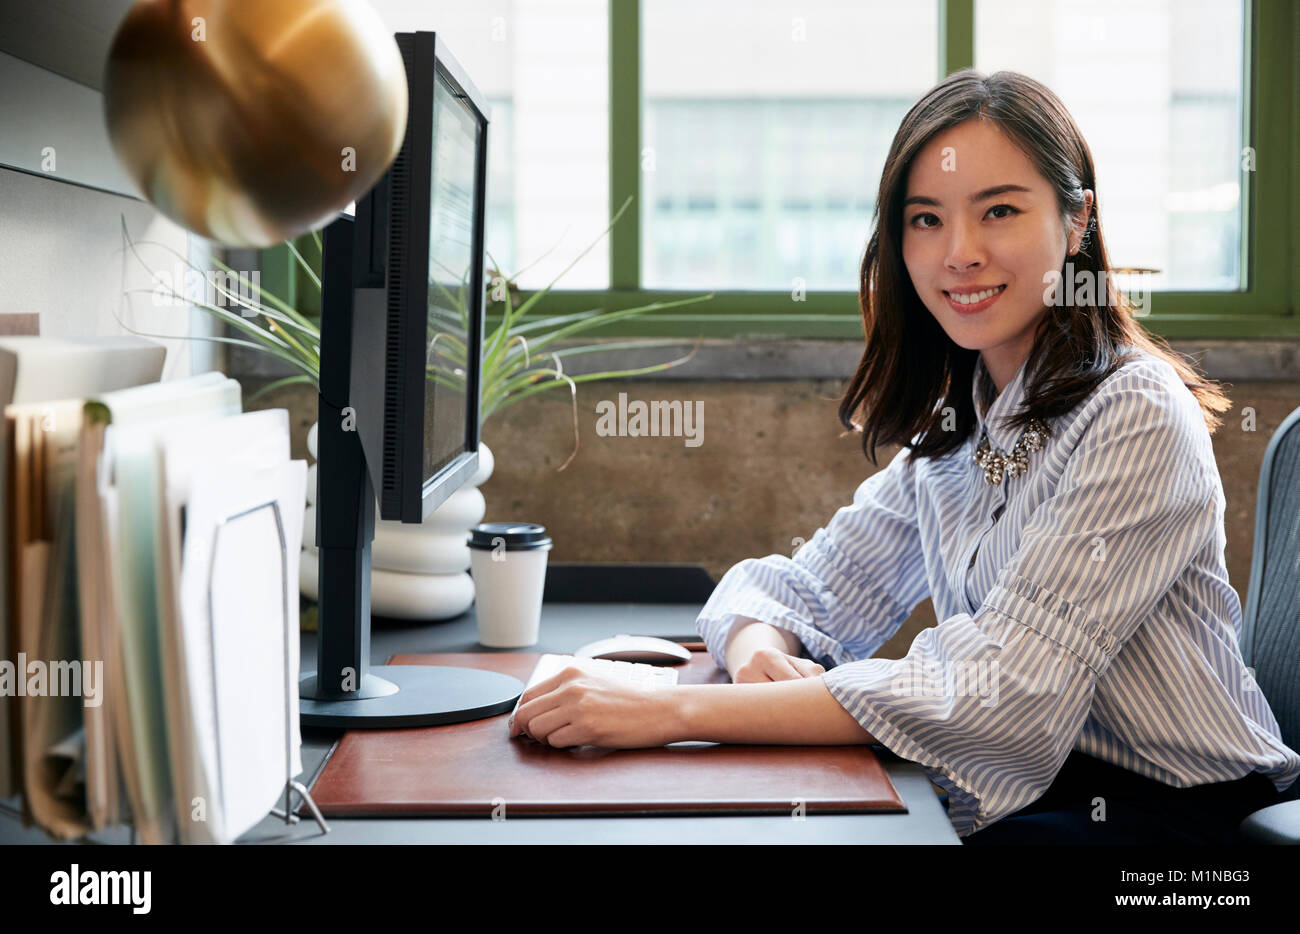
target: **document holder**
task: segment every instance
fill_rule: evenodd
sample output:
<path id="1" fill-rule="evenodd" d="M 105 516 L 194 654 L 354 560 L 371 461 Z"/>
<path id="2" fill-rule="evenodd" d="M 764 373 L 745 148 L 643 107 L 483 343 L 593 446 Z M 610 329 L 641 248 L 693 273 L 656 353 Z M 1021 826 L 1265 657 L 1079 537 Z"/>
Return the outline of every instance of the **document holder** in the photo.
<path id="1" fill-rule="evenodd" d="M 294 779 L 291 769 L 293 732 L 292 727 L 292 703 L 299 687 L 290 672 L 290 638 L 298 638 L 298 632 L 290 632 L 289 619 L 289 602 L 291 594 L 288 577 L 288 554 L 279 502 L 273 499 L 227 516 L 216 526 L 209 558 L 207 595 L 209 630 L 209 649 L 211 664 L 213 718 L 219 715 L 217 657 L 214 619 L 213 584 L 218 543 L 222 530 L 231 522 L 267 508 L 272 510 L 280 545 L 284 642 L 284 668 L 285 767 L 286 773 L 283 808 L 272 808 L 270 813 L 284 820 L 287 825 L 296 824 L 300 818 L 291 805 L 291 797 L 294 792 L 298 793 L 314 818 L 322 833 L 329 833 L 329 827 L 306 787 Z M 218 787 L 218 798 L 224 806 L 223 765 L 221 758 L 221 742 L 216 743 L 216 772 Z M 220 736 L 220 724 L 218 720 L 215 728 Z"/>

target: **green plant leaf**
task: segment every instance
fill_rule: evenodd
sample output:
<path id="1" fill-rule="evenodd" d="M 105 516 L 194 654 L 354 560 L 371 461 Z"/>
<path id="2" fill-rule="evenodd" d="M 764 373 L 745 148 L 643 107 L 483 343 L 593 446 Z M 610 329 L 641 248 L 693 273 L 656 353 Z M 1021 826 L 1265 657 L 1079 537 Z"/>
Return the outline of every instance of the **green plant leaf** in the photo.
<path id="1" fill-rule="evenodd" d="M 537 393 L 546 392 L 567 384 L 562 379 L 552 379 L 521 391 L 484 404 L 485 411 L 484 418 L 514 403 Z M 602 374 L 589 374 L 568 377 L 576 383 L 595 381 L 599 379 L 612 378 L 610 373 Z M 629 375 L 635 375 L 637 371 L 629 371 Z"/>
<path id="2" fill-rule="evenodd" d="M 300 383 L 308 383 L 314 385 L 319 389 L 318 381 L 306 375 L 300 374 L 293 376 L 287 377 L 273 381 L 255 392 L 244 400 L 246 404 L 254 401 L 263 395 L 283 386 Z"/>
<path id="3" fill-rule="evenodd" d="M 286 303 L 251 283 L 247 276 L 236 272 L 216 257 L 212 258 L 215 265 L 244 285 L 256 289 L 258 296 L 270 299 L 283 313 L 260 301 L 250 300 L 227 289 L 169 245 L 151 241 L 136 241 L 131 238 L 123 216 L 121 220 L 123 236 L 133 257 L 158 281 L 158 277 L 140 254 L 138 245 L 155 245 L 201 276 L 222 296 L 230 299 L 235 307 L 251 310 L 267 320 L 265 328 L 257 323 L 257 319 L 205 301 L 193 302 L 173 288 L 166 288 L 166 292 L 184 304 L 200 309 L 253 339 L 248 341 L 204 335 L 189 338 L 248 347 L 266 353 L 290 364 L 315 382 L 319 380 L 319 328 Z M 128 326 L 114 310 L 114 316 L 123 327 L 132 333 L 163 339 L 172 339 L 171 335 L 151 334 Z M 300 263 L 307 263 L 293 245 L 288 246 Z M 125 290 L 125 294 L 147 291 L 153 294 L 158 288 Z"/>
<path id="4" fill-rule="evenodd" d="M 144 269 L 154 275 L 154 271 L 140 255 L 137 246 L 147 245 L 156 247 L 170 254 L 188 268 L 206 279 L 207 271 L 201 269 L 169 245 L 156 241 L 135 241 L 131 239 L 122 215 L 121 220 L 123 235 L 132 254 Z M 256 288 L 258 293 L 273 299 L 283 306 L 290 315 L 297 315 L 296 311 L 269 293 L 252 284 L 248 278 L 235 271 L 214 256 L 212 262 L 226 272 L 236 276 L 237 281 L 244 285 Z M 275 314 L 275 312 L 255 301 L 251 302 L 211 282 L 219 293 L 232 299 L 237 306 L 250 308 L 261 314 Z M 188 299 L 173 289 L 169 289 L 172 294 L 188 303 Z"/>
<path id="5" fill-rule="evenodd" d="M 662 371 L 688 362 L 697 352 L 699 345 L 698 340 L 696 347 L 687 355 L 676 360 L 634 369 L 565 376 L 576 383 L 635 376 Z M 491 412 L 485 411 L 484 417 L 520 399 L 567 384 L 565 380 L 557 379 L 518 392 L 508 391 L 503 395 L 498 395 L 491 400 L 484 399 L 485 410 L 490 406 Z M 548 371 L 530 371 L 516 378 L 517 385 L 522 386 L 533 380 L 528 380 L 523 377 Z"/>
<path id="6" fill-rule="evenodd" d="M 153 274 L 152 270 L 135 249 L 136 245 L 154 245 L 170 253 L 190 269 L 200 275 L 221 295 L 231 300 L 231 305 L 255 311 L 259 314 L 288 325 L 301 328 L 305 335 L 319 341 L 319 330 L 309 323 L 301 324 L 292 317 L 283 316 L 259 302 L 251 301 L 226 289 L 206 277 L 206 271 L 200 269 L 168 245 L 152 241 L 131 241 L 128 234 L 127 239 L 132 253 L 144 269 Z M 214 312 L 216 307 L 204 302 L 193 302 L 173 288 L 168 288 L 167 292 L 182 303 Z M 270 294 L 253 285 L 249 280 L 214 257 L 213 263 L 236 277 L 238 281 L 257 289 L 258 293 L 270 297 Z M 125 290 L 129 292 L 158 291 L 155 287 Z M 220 308 L 221 313 L 234 314 L 227 308 Z M 247 320 L 241 313 L 240 318 Z"/>
<path id="7" fill-rule="evenodd" d="M 533 294 L 519 306 L 517 313 L 511 317 L 523 318 L 533 306 L 575 265 L 595 247 L 620 219 L 636 195 L 629 195 L 602 233 L 587 247 L 546 286 L 540 291 Z"/>
<path id="8" fill-rule="evenodd" d="M 558 326 L 578 320 L 583 320 L 600 314 L 609 313 L 603 308 L 596 309 L 528 321 L 512 328 L 512 334 L 525 334 L 551 327 Z"/>
<path id="9" fill-rule="evenodd" d="M 436 383 L 454 391 L 464 392 L 464 383 L 462 379 L 460 381 L 449 379 L 440 375 L 426 367 L 426 377 Z"/>
<path id="10" fill-rule="evenodd" d="M 613 321 L 642 314 L 648 311 L 682 306 L 709 300 L 713 297 L 713 292 L 708 295 L 695 297 L 669 302 L 656 302 L 649 305 L 609 312 L 605 312 L 601 315 L 572 323 L 541 336 L 530 343 L 534 353 L 558 339 L 603 325 Z"/>
<path id="11" fill-rule="evenodd" d="M 306 331 L 312 332 L 319 336 L 319 329 L 318 325 L 268 290 L 261 288 L 260 284 L 255 287 L 259 295 L 269 300 L 272 305 Z M 269 316 L 276 313 L 267 305 L 260 302 L 240 302 L 245 306 Z M 239 273 L 227 266 L 221 261 L 214 258 L 213 262 L 225 270 L 237 276 L 238 281 L 243 284 L 252 286 L 251 282 L 243 274 Z"/>
<path id="12" fill-rule="evenodd" d="M 311 266 L 302 256 L 297 248 L 291 240 L 286 240 L 285 245 L 293 256 L 315 284 L 317 291 L 321 289 L 322 285 L 320 277 Z"/>
<path id="13" fill-rule="evenodd" d="M 644 349 L 660 346 L 680 346 L 684 341 L 674 338 L 647 338 L 602 344 L 577 346 L 550 351 L 546 356 L 560 357 L 627 349 Z M 513 364 L 501 366 L 491 386 L 485 383 L 484 390 L 485 395 L 498 391 L 501 385 L 512 378 L 528 362 L 526 358 L 516 358 Z"/>
<path id="14" fill-rule="evenodd" d="M 228 324 L 247 333 L 264 346 L 288 349 L 289 345 L 272 332 L 251 323 L 246 319 L 224 308 L 203 303 L 190 303 L 195 307 L 205 311 L 216 318 L 225 320 Z M 152 293 L 153 290 L 137 288 L 124 290 L 124 294 L 130 294 L 146 291 Z"/>
<path id="15" fill-rule="evenodd" d="M 205 335 L 171 335 L 142 331 L 131 326 L 121 319 L 114 310 L 114 315 L 119 324 L 126 330 L 137 335 L 163 340 L 193 340 L 242 346 L 272 355 L 302 370 L 306 376 L 318 383 L 319 375 L 300 360 L 275 348 L 240 339 Z"/>
<path id="16" fill-rule="evenodd" d="M 493 332 L 490 339 L 485 345 L 482 361 L 482 368 L 485 373 L 491 373 L 498 361 L 501 350 L 509 334 L 514 312 L 513 299 L 507 283 L 506 292 L 506 310 L 501 321 L 498 326 Z M 486 313 L 483 320 L 486 329 Z"/>

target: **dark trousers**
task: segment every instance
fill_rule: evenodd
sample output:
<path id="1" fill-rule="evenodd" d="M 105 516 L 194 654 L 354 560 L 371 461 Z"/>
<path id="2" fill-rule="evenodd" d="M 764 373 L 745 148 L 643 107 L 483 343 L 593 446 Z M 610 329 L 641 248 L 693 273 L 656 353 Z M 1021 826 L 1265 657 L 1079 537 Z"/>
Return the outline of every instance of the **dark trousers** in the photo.
<path id="1" fill-rule="evenodd" d="M 1002 844 L 1169 844 L 1216 845 L 1240 843 L 1239 825 L 1248 814 L 1282 800 L 1272 781 L 1256 771 L 1236 780 L 1186 788 L 1173 787 L 1073 750 L 1048 790 L 1039 800 L 962 839 L 965 845 Z M 1095 799 L 1104 800 L 1104 820 L 1093 818 L 1103 813 Z"/>

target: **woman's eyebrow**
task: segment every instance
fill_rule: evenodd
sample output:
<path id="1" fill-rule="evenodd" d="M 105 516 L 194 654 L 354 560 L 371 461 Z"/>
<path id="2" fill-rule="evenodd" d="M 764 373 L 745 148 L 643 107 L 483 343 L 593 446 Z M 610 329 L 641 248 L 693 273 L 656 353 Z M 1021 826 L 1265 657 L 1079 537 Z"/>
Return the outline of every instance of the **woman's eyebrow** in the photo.
<path id="1" fill-rule="evenodd" d="M 973 203 L 1010 192 L 1031 193 L 1029 188 L 1015 184 L 1002 184 L 985 189 L 970 196 L 969 201 Z M 917 196 L 908 197 L 903 203 L 904 207 L 915 204 L 939 207 L 943 205 L 937 200 L 926 196 Z"/>

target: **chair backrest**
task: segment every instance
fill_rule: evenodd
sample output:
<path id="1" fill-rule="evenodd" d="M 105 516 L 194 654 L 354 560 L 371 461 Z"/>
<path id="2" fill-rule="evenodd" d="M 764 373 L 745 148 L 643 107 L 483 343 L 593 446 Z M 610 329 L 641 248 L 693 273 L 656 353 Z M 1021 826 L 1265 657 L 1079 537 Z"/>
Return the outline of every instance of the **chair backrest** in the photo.
<path id="1" fill-rule="evenodd" d="M 1300 407 L 1288 416 L 1271 439 L 1263 459 L 1258 488 L 1254 542 L 1247 603 L 1243 613 L 1241 648 L 1246 665 L 1253 668 L 1255 677 L 1278 722 L 1283 742 L 1300 752 Z M 1285 793 L 1288 798 L 1296 798 L 1300 787 L 1299 780 Z"/>

